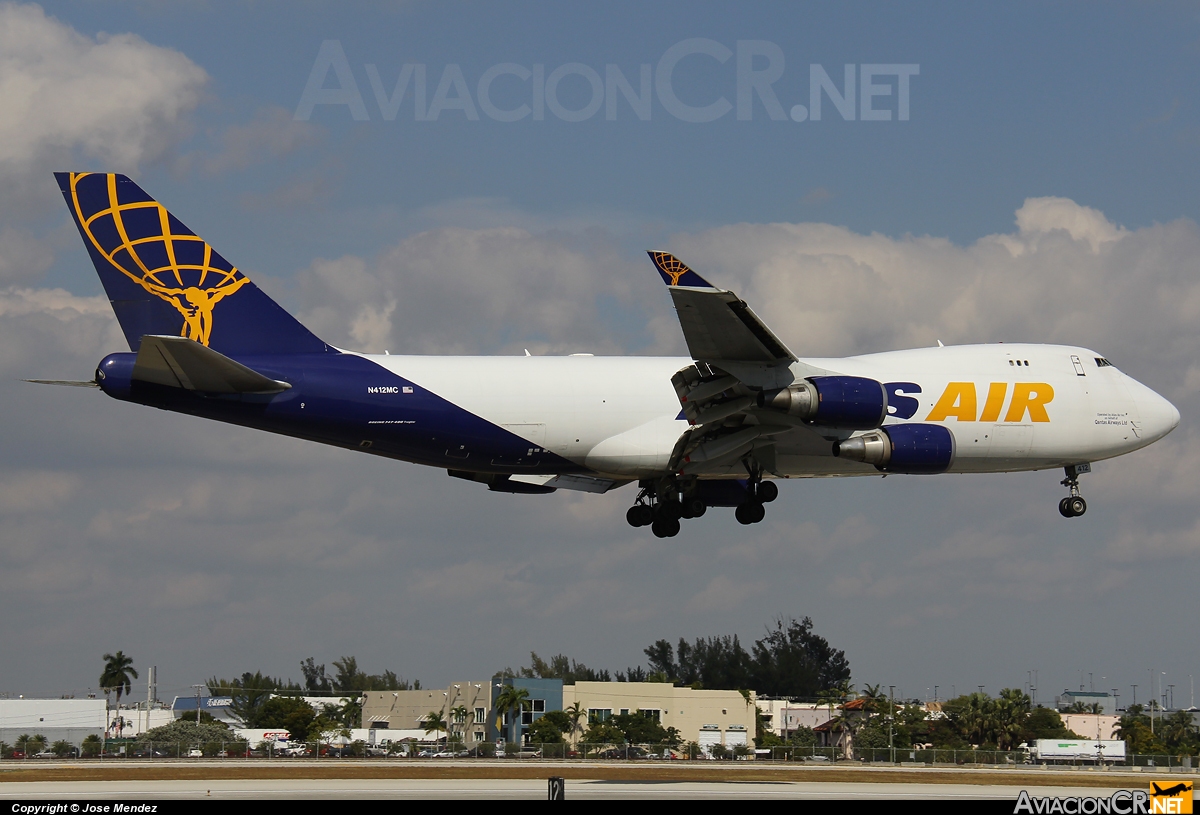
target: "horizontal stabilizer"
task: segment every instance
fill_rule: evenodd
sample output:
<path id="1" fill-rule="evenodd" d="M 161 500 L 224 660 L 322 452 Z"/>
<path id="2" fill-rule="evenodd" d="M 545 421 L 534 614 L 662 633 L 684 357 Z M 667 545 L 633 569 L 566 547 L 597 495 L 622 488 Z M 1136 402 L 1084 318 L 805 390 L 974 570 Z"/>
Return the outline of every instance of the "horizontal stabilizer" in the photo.
<path id="1" fill-rule="evenodd" d="M 132 379 L 159 385 L 209 393 L 228 394 L 251 393 L 267 394 L 281 392 L 290 388 L 290 384 L 269 378 L 187 337 L 149 335 L 142 337 L 132 374 Z"/>
<path id="2" fill-rule="evenodd" d="M 62 386 L 81 387 L 99 388 L 99 385 L 93 380 L 82 381 L 68 380 L 52 380 L 28 379 L 22 381 L 38 384 L 45 384 Z"/>

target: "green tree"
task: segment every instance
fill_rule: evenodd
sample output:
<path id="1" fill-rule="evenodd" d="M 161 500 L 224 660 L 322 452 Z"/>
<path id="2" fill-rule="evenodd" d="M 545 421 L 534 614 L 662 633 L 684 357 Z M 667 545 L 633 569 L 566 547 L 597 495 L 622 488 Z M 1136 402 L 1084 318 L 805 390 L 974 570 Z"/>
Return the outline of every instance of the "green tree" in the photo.
<path id="1" fill-rule="evenodd" d="M 281 685 L 280 681 L 256 671 L 252 674 L 248 672 L 243 673 L 240 679 L 235 679 L 231 681 L 219 680 L 215 677 L 210 678 L 208 685 L 210 693 L 217 695 L 228 695 L 232 698 L 228 711 L 247 728 L 260 728 L 259 715 L 263 705 Z"/>
<path id="2" fill-rule="evenodd" d="M 535 720 L 529 728 L 528 732 L 529 742 L 536 744 L 559 744 L 564 742 L 563 733 L 558 724 L 544 716 Z"/>
<path id="3" fill-rule="evenodd" d="M 583 728 L 581 724 L 587 717 L 587 710 L 582 707 L 580 702 L 577 701 L 563 711 L 568 717 L 570 721 L 570 729 L 569 731 L 572 744 L 576 743 L 576 735 L 582 732 Z"/>
<path id="4" fill-rule="evenodd" d="M 322 731 L 314 729 L 314 722 L 317 717 L 315 709 L 303 699 L 289 696 L 274 696 L 259 705 L 257 716 L 258 727 L 264 729 L 280 729 L 287 730 L 291 740 L 306 741 L 319 737 Z"/>
<path id="5" fill-rule="evenodd" d="M 90 734 L 86 736 L 81 744 L 81 756 L 87 758 L 95 758 L 101 753 L 103 743 L 100 737 L 95 734 Z"/>
<path id="6" fill-rule="evenodd" d="M 46 738 L 42 735 L 37 735 L 21 734 L 16 741 L 16 749 L 22 752 L 27 756 L 33 755 L 43 750 L 46 743 Z"/>
<path id="7" fill-rule="evenodd" d="M 662 726 L 660 722 L 641 711 L 636 710 L 626 714 L 619 714 L 610 718 L 609 723 L 620 729 L 624 736 L 624 741 L 633 744 L 664 744 L 671 740 L 671 734 Z"/>
<path id="8" fill-rule="evenodd" d="M 811 747 L 816 745 L 817 741 L 817 737 L 816 733 L 812 728 L 805 726 L 798 726 L 795 730 L 790 733 L 787 741 L 787 745 L 799 747 Z"/>
<path id="9" fill-rule="evenodd" d="M 1058 711 L 1043 706 L 1039 706 L 1030 710 L 1029 714 L 1026 719 L 1021 741 L 1032 745 L 1037 739 L 1079 738 L 1078 736 L 1066 728 Z"/>
<path id="10" fill-rule="evenodd" d="M 1014 750 L 1023 740 L 1031 710 L 1031 699 L 1022 690 L 1013 688 L 1004 688 L 992 706 L 992 736 L 997 747 L 1002 750 Z"/>
<path id="11" fill-rule="evenodd" d="M 462 739 L 469 713 L 468 707 L 460 704 L 451 709 L 451 725 L 456 734 L 456 737 L 460 740 Z"/>
<path id="12" fill-rule="evenodd" d="M 527 689 L 514 687 L 513 685 L 505 685 L 495 699 L 496 723 L 496 730 L 502 730 L 504 714 L 521 710 L 529 698 L 529 693 Z"/>
<path id="13" fill-rule="evenodd" d="M 120 698 L 131 691 L 131 678 L 138 678 L 138 673 L 132 666 L 133 660 L 120 650 L 113 654 L 104 654 L 105 665 L 99 680 L 99 686 L 106 696 L 115 692 L 117 708 L 119 708 Z M 106 704 L 106 731 L 108 722 Z"/>
<path id="14" fill-rule="evenodd" d="M 137 742 L 140 746 L 154 744 L 156 749 L 162 748 L 171 749 L 183 754 L 193 746 L 211 744 L 232 743 L 235 739 L 235 735 L 224 723 L 217 721 L 201 721 L 200 725 L 180 719 L 138 735 Z M 85 739 L 84 746 L 89 743 Z"/>
<path id="15" fill-rule="evenodd" d="M 1152 727 L 1150 717 L 1144 714 L 1144 708 L 1139 705 L 1130 705 L 1125 715 L 1119 719 L 1116 731 L 1119 737 L 1126 742 L 1127 752 L 1131 754 L 1160 754 L 1168 752 L 1166 746 L 1159 740 L 1158 735 Z"/>
<path id="16" fill-rule="evenodd" d="M 611 744 L 625 744 L 625 733 L 610 720 L 592 722 L 583 735 L 584 744 L 598 745 Z"/>
<path id="17" fill-rule="evenodd" d="M 441 711 L 431 711 L 423 717 L 423 725 L 424 731 L 427 735 L 432 732 L 436 734 L 447 730 L 447 723 Z M 439 740 L 441 736 L 435 734 L 435 740 Z"/>

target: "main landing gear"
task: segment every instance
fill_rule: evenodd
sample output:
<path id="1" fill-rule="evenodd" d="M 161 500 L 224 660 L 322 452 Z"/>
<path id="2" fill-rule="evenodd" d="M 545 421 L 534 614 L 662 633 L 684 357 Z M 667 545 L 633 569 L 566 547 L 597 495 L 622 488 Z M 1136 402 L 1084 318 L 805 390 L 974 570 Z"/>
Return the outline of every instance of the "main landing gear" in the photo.
<path id="1" fill-rule="evenodd" d="M 634 527 L 650 526 L 654 535 L 660 538 L 673 537 L 679 534 L 681 527 L 679 520 L 702 517 L 708 508 L 702 499 L 682 495 L 674 485 L 659 496 L 652 486 L 645 486 L 639 494 L 636 504 L 627 511 L 627 522 Z"/>
<path id="2" fill-rule="evenodd" d="M 1072 465 L 1065 468 L 1066 478 L 1060 483 L 1070 489 L 1070 495 L 1059 501 L 1059 510 L 1061 515 L 1068 518 L 1081 516 L 1086 512 L 1087 504 L 1080 494 L 1078 476 L 1091 470 L 1090 463 L 1081 465 Z"/>
<path id="3" fill-rule="evenodd" d="M 673 537 L 680 533 L 680 519 L 700 518 L 709 509 L 705 500 L 697 496 L 694 480 L 661 479 L 654 481 L 644 480 L 635 504 L 626 513 L 627 522 L 634 527 L 650 526 L 654 535 L 660 538 Z M 778 496 L 778 488 L 773 482 L 761 480 L 761 473 L 754 473 L 745 485 L 745 498 L 736 506 L 735 517 L 741 524 L 748 525 L 762 521 L 765 516 L 764 504 L 775 500 Z M 728 497 L 732 498 L 742 491 L 734 484 L 730 484 L 731 490 Z M 731 506 L 733 501 L 725 502 L 724 498 L 715 499 L 718 506 Z"/>
<path id="4" fill-rule="evenodd" d="M 765 518 L 765 509 L 764 504 L 774 501 L 778 496 L 778 489 L 774 482 L 757 480 L 749 483 L 750 493 L 748 500 L 738 506 L 735 511 L 735 518 L 740 524 L 748 525 L 760 522 Z"/>

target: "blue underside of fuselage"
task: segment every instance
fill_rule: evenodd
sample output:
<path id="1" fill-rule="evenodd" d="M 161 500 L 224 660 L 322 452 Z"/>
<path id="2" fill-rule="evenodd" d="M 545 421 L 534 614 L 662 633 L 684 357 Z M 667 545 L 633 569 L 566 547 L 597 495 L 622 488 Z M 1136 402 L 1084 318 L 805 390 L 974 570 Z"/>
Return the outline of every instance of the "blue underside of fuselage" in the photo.
<path id="1" fill-rule="evenodd" d="M 273 379 L 290 383 L 291 389 L 275 395 L 211 395 L 136 381 L 130 382 L 127 397 L 115 393 L 117 383 L 101 380 L 102 389 L 117 398 L 169 410 L 430 466 L 487 473 L 585 473 L 588 469 L 550 452 L 482 418 L 364 358 L 349 354 L 291 354 L 237 357 L 237 361 Z"/>

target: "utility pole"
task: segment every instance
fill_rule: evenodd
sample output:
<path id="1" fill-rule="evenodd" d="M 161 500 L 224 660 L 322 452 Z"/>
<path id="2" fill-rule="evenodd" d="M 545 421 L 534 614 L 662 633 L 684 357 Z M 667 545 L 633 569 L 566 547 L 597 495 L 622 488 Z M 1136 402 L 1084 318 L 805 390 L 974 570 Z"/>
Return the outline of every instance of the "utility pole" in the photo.
<path id="1" fill-rule="evenodd" d="M 894 685 L 889 685 L 889 748 L 891 755 L 891 762 L 895 765 L 894 730 Z"/>
<path id="2" fill-rule="evenodd" d="M 201 690 L 206 686 L 202 684 L 193 684 L 192 687 L 196 689 L 196 701 L 197 699 L 196 715 L 197 729 L 200 725 L 201 695 Z"/>

